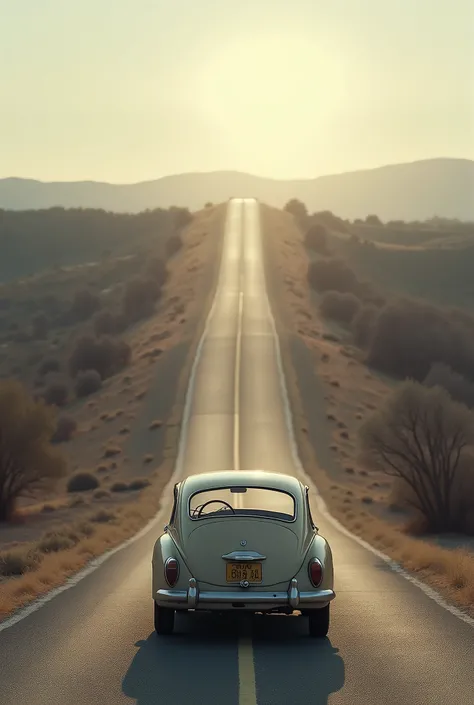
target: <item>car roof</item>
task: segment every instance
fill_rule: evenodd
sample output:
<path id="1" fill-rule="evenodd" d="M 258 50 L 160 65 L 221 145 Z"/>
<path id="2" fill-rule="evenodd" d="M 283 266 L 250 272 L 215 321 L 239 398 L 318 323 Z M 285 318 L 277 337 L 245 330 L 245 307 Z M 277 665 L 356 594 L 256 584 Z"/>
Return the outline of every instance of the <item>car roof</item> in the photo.
<path id="1" fill-rule="evenodd" d="M 295 494 L 301 492 L 302 484 L 296 477 L 281 473 L 259 470 L 247 470 L 243 471 L 218 471 L 206 473 L 202 473 L 189 476 L 182 482 L 182 488 L 189 496 L 196 492 L 219 487 L 240 485 L 245 486 L 252 486 L 285 491 Z"/>

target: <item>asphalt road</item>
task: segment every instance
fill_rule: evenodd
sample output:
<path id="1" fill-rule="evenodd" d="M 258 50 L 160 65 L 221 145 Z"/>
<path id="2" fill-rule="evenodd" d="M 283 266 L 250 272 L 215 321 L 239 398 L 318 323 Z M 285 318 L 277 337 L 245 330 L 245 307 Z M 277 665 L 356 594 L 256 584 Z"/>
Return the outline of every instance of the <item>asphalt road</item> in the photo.
<path id="1" fill-rule="evenodd" d="M 155 528 L 113 556 L 92 573 L 13 626 L 0 631 L 0 702 L 4 705 L 108 705 L 114 703 L 220 705 L 421 705 L 472 705 L 474 701 L 474 628 L 439 606 L 413 584 L 391 570 L 385 562 L 337 529 L 328 519 L 313 513 L 322 533 L 331 543 L 335 561 L 337 598 L 332 604 L 331 638 L 318 642 L 309 638 L 304 617 L 267 616 L 248 620 L 232 616 L 222 619 L 207 615 L 179 616 L 174 636 L 160 639 L 153 633 L 150 570 L 151 548 L 167 517 L 168 507 Z M 229 205 L 220 281 L 191 385 L 177 475 L 232 468 L 262 468 L 298 473 L 289 438 L 271 315 L 266 295 L 261 252 L 258 203 L 234 199 Z"/>

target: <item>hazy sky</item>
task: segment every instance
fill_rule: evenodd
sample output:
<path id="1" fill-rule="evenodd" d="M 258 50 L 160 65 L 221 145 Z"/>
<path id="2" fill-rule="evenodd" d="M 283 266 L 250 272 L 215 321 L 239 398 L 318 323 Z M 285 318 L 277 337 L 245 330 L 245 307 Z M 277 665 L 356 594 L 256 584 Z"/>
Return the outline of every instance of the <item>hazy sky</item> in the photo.
<path id="1" fill-rule="evenodd" d="M 0 0 L 0 176 L 18 176 L 52 180 L 97 180 L 133 182 L 181 172 L 234 169 L 277 178 L 306 177 L 438 156 L 474 158 L 474 0 Z"/>

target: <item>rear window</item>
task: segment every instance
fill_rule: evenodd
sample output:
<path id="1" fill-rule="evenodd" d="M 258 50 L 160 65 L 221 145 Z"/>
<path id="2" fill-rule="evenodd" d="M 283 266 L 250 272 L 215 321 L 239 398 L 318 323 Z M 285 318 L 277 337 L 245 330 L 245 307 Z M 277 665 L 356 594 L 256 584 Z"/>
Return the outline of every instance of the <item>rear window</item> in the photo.
<path id="1" fill-rule="evenodd" d="M 239 516 L 264 517 L 287 521 L 295 521 L 296 509 L 294 497 L 286 492 L 273 489 L 242 486 L 235 486 L 196 492 L 189 500 L 189 515 L 193 520 L 208 518 Z"/>

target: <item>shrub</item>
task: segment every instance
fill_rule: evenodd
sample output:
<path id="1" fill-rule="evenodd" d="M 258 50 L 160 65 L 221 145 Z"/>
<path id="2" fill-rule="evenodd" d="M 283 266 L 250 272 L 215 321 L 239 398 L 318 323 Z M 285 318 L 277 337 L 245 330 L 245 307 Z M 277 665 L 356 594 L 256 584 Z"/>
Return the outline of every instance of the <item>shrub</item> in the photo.
<path id="1" fill-rule="evenodd" d="M 43 394 L 43 398 L 46 404 L 52 406 L 62 407 L 66 405 L 68 400 L 69 392 L 67 385 L 59 381 L 55 381 L 48 385 L 48 387 L 44 390 Z"/>
<path id="2" fill-rule="evenodd" d="M 150 481 L 146 478 L 138 478 L 136 479 L 131 481 L 128 487 L 130 491 L 135 491 L 143 489 L 148 486 L 150 485 Z"/>
<path id="3" fill-rule="evenodd" d="M 79 322 L 89 319 L 100 307 L 100 298 L 87 289 L 76 291 L 70 310 L 70 315 L 74 321 Z"/>
<path id="4" fill-rule="evenodd" d="M 160 287 L 164 284 L 167 278 L 167 272 L 166 265 L 163 260 L 157 257 L 152 257 L 147 263 L 145 270 L 145 278 L 151 280 L 155 281 Z M 178 235 L 178 239 L 180 239 Z"/>
<path id="5" fill-rule="evenodd" d="M 111 497 L 110 492 L 104 489 L 97 489 L 93 494 L 94 499 L 100 500 L 101 499 L 105 499 Z"/>
<path id="6" fill-rule="evenodd" d="M 117 332 L 116 327 L 116 316 L 107 310 L 105 311 L 100 311 L 95 314 L 92 322 L 94 331 L 97 336 L 108 335 L 112 335 Z"/>
<path id="7" fill-rule="evenodd" d="M 399 485 L 405 489 L 409 503 L 421 515 L 429 531 L 439 532 L 460 530 L 460 513 L 455 501 L 457 496 L 465 496 L 464 488 L 466 481 L 465 473 L 468 446 L 474 442 L 474 427 L 472 414 L 465 406 L 451 400 L 447 392 L 439 387 L 427 388 L 416 382 L 404 382 L 386 401 L 384 406 L 370 417 L 360 428 L 360 440 L 368 462 L 375 468 L 396 479 Z M 469 508 L 464 506 L 463 511 L 464 516 Z M 469 501 L 472 510 L 472 496 Z M 474 481 L 474 473 L 470 476 Z"/>
<path id="8" fill-rule="evenodd" d="M 462 403 L 471 408 L 474 408 L 474 385 L 463 376 L 453 371 L 448 365 L 441 363 L 434 363 L 431 367 L 423 382 L 424 385 L 430 387 L 439 386 L 445 389 L 454 400 Z"/>
<path id="9" fill-rule="evenodd" d="M 154 279 L 137 278 L 129 283 L 125 289 L 122 302 L 123 312 L 128 320 L 134 322 L 150 316 L 154 313 L 155 303 L 160 296 L 161 291 L 158 282 Z"/>
<path id="10" fill-rule="evenodd" d="M 110 491 L 119 493 L 120 492 L 125 492 L 129 490 L 129 486 L 124 482 L 120 481 L 113 483 L 109 490 L 112 490 Z"/>
<path id="11" fill-rule="evenodd" d="M 62 533 L 49 532 L 38 542 L 37 547 L 41 553 L 52 553 L 70 549 L 77 543 L 77 539 L 75 537 Z"/>
<path id="12" fill-rule="evenodd" d="M 41 402 L 34 401 L 19 382 L 12 380 L 0 381 L 0 521 L 8 520 L 12 517 L 17 499 L 25 493 L 40 489 L 65 473 L 67 464 L 61 454 L 51 446 L 50 440 L 55 430 L 54 414 Z"/>
<path id="13" fill-rule="evenodd" d="M 113 521 L 116 517 L 114 512 L 102 509 L 97 512 L 88 518 L 90 521 L 96 523 L 107 523 Z"/>
<path id="14" fill-rule="evenodd" d="M 77 428 L 77 423 L 73 417 L 65 415 L 58 418 L 57 422 L 56 429 L 51 439 L 51 443 L 60 443 L 69 441 L 73 436 Z"/>
<path id="15" fill-rule="evenodd" d="M 86 335 L 77 340 L 69 360 L 69 369 L 72 376 L 76 376 L 81 371 L 92 370 L 96 370 L 102 379 L 104 379 L 116 373 L 122 369 L 130 362 L 131 356 L 131 347 L 124 341 L 109 337 L 104 337 L 99 340 L 91 336 Z"/>
<path id="16" fill-rule="evenodd" d="M 430 304 L 409 299 L 400 299 L 386 305 L 378 314 L 368 352 L 368 362 L 376 368 L 388 374 L 401 378 L 407 377 L 422 381 L 428 373 L 433 363 L 440 362 L 447 364 L 455 371 L 472 380 L 474 373 L 474 328 L 463 318 Z"/>
<path id="17" fill-rule="evenodd" d="M 183 244 L 182 237 L 178 234 L 172 234 L 167 240 L 165 244 L 165 250 L 167 258 L 171 257 L 175 254 L 182 248 Z"/>
<path id="18" fill-rule="evenodd" d="M 87 472 L 79 472 L 72 476 L 69 480 L 67 484 L 67 492 L 80 492 L 92 490 L 99 488 L 99 482 L 97 478 L 91 473 Z"/>
<path id="19" fill-rule="evenodd" d="M 95 370 L 85 370 L 78 373 L 75 383 L 75 393 L 78 398 L 83 398 L 98 391 L 102 385 L 102 380 L 100 374 Z"/>
<path id="20" fill-rule="evenodd" d="M 305 204 L 297 199 L 293 198 L 288 201 L 285 205 L 283 210 L 284 210 L 293 215 L 297 220 L 303 223 L 308 216 L 308 212 Z"/>
<path id="21" fill-rule="evenodd" d="M 109 458 L 114 457 L 121 454 L 121 448 L 117 446 L 108 446 L 104 451 L 103 457 L 105 458 Z"/>
<path id="22" fill-rule="evenodd" d="M 355 315 L 361 307 L 361 302 L 354 294 L 348 293 L 343 293 L 336 291 L 327 291 L 323 296 L 320 305 L 320 310 L 323 317 L 333 319 L 344 324 L 350 324 Z"/>
<path id="23" fill-rule="evenodd" d="M 41 364 L 38 369 L 38 373 L 40 376 L 44 376 L 49 373 L 54 372 L 60 372 L 60 364 L 59 360 L 52 358 L 46 358 Z"/>
<path id="24" fill-rule="evenodd" d="M 50 323 L 46 315 L 42 313 L 35 315 L 32 321 L 32 334 L 33 338 L 42 340 L 47 338 L 50 326 Z"/>
<path id="25" fill-rule="evenodd" d="M 38 553 L 30 549 L 20 548 L 16 548 L 11 550 L 0 552 L 0 577 L 12 577 L 21 575 L 35 567 L 39 559 Z"/>
<path id="26" fill-rule="evenodd" d="M 371 338 L 376 322 L 379 310 L 376 306 L 372 304 L 361 306 L 355 314 L 351 322 L 351 327 L 354 343 L 361 348 L 366 348 L 370 343 Z"/>
<path id="27" fill-rule="evenodd" d="M 341 292 L 357 292 L 360 284 L 355 274 L 342 259 L 334 258 L 323 259 L 311 263 L 308 269 L 308 280 L 311 287 L 320 293 L 329 290 L 335 290 Z"/>
<path id="28" fill-rule="evenodd" d="M 328 253 L 327 234 L 327 229 L 322 225 L 317 223 L 310 226 L 305 235 L 305 246 L 310 249 L 324 255 Z"/>

